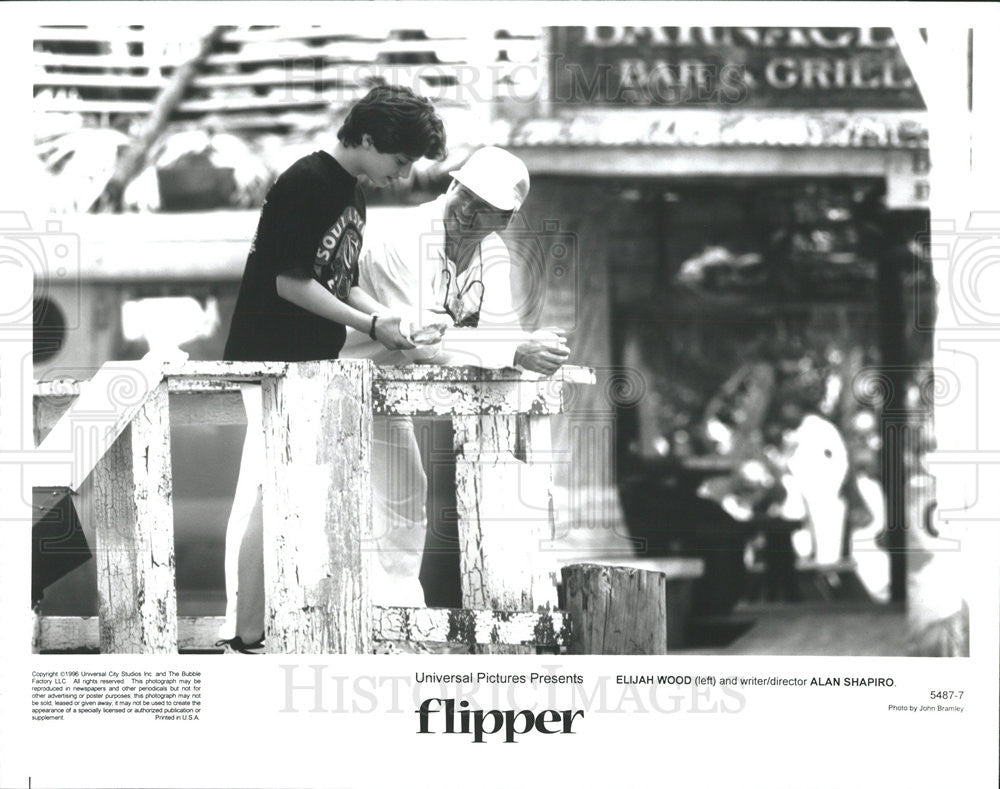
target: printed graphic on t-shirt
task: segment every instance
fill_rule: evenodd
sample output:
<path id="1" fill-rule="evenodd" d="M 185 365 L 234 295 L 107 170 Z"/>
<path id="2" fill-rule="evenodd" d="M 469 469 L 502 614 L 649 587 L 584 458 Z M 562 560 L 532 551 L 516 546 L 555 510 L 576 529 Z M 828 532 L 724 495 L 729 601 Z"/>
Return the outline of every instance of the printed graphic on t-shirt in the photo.
<path id="1" fill-rule="evenodd" d="M 346 301 L 356 275 L 365 224 L 364 219 L 355 206 L 348 206 L 337 220 L 325 233 L 317 250 L 313 266 L 315 279 L 341 300 Z"/>

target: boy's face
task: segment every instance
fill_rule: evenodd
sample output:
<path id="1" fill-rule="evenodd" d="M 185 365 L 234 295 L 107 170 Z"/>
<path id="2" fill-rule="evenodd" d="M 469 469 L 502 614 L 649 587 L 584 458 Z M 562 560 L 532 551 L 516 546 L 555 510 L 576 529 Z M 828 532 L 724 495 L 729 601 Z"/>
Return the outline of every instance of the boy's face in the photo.
<path id="1" fill-rule="evenodd" d="M 376 187 L 385 187 L 395 180 L 400 179 L 405 179 L 409 174 L 413 164 L 416 160 L 403 153 L 385 153 L 379 152 L 369 136 L 366 134 L 360 147 L 362 172 Z"/>

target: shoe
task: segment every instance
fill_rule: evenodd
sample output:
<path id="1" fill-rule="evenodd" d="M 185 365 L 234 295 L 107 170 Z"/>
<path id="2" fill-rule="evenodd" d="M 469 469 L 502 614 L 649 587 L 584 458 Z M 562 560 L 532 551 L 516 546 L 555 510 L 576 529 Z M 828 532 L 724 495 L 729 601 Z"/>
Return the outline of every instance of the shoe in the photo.
<path id="1" fill-rule="evenodd" d="M 222 647 L 224 654 L 243 654 L 260 655 L 266 653 L 264 635 L 263 635 L 255 642 L 247 644 L 238 636 L 231 639 L 221 639 L 214 643 L 216 647 Z"/>

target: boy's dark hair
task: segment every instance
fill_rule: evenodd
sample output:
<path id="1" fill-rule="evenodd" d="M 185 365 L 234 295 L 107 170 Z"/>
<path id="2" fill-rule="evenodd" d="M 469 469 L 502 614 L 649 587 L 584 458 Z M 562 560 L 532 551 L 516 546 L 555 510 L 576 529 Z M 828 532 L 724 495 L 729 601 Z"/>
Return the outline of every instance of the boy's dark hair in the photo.
<path id="1" fill-rule="evenodd" d="M 379 153 L 402 153 L 414 159 L 425 157 L 432 159 L 443 159 L 446 153 L 446 137 L 443 123 L 430 101 L 401 86 L 378 86 L 353 105 L 338 133 L 338 139 L 346 145 L 360 146 L 364 134 L 370 135 Z"/>

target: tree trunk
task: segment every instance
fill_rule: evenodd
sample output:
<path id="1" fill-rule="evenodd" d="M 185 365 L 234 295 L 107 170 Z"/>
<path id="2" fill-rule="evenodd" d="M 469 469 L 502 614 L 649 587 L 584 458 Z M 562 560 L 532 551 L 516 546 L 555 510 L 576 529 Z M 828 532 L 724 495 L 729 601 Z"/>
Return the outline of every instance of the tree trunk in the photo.
<path id="1" fill-rule="evenodd" d="M 223 33 L 224 27 L 215 27 L 201 39 L 197 54 L 177 68 L 170 82 L 159 94 L 143 131 L 133 142 L 118 161 L 114 172 L 101 194 L 90 209 L 93 213 L 104 212 L 120 213 L 123 208 L 123 195 L 126 187 L 142 170 L 151 149 L 166 129 L 171 116 L 182 100 L 188 88 Z"/>

